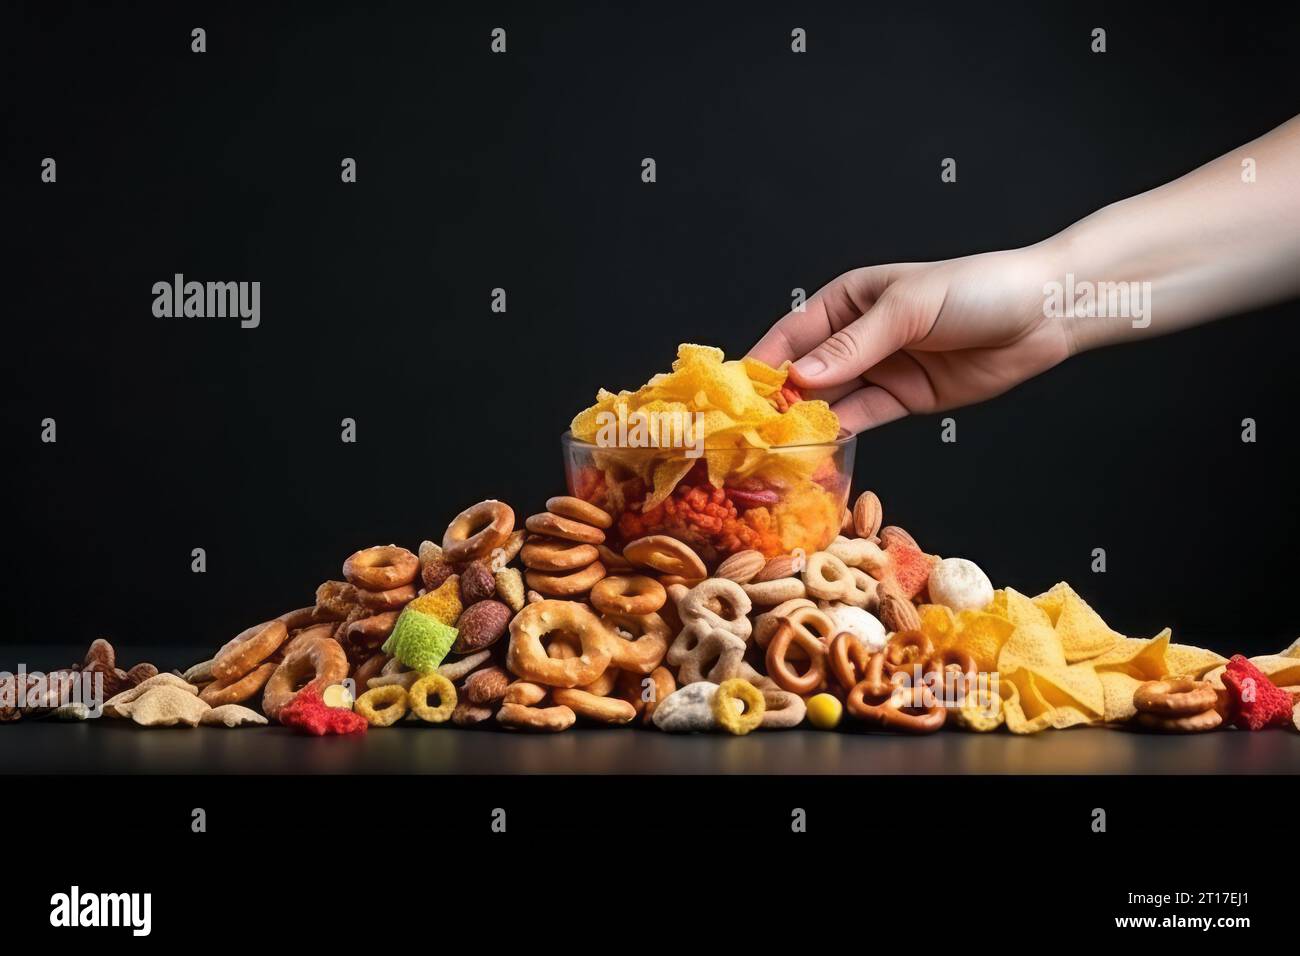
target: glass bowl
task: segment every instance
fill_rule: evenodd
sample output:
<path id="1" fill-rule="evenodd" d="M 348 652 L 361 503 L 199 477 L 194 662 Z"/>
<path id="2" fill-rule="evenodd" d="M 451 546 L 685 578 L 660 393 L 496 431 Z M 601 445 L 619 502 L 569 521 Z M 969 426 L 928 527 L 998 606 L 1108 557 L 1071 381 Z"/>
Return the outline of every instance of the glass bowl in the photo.
<path id="1" fill-rule="evenodd" d="M 752 548 L 769 557 L 801 550 L 807 554 L 826 548 L 839 532 L 851 485 L 856 437 L 844 434 L 833 442 L 754 449 L 712 448 L 706 445 L 692 456 L 680 449 L 605 447 L 575 439 L 568 431 L 561 438 L 569 494 L 597 505 L 613 515 L 615 524 L 606 532 L 608 542 L 616 551 L 629 541 L 650 534 L 665 534 L 689 544 L 711 568 L 728 555 Z"/>

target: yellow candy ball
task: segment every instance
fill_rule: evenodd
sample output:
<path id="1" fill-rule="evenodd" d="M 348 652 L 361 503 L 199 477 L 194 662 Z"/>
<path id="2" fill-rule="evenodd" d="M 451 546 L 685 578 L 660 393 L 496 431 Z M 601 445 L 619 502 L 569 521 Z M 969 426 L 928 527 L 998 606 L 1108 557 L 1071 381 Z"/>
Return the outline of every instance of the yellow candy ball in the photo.
<path id="1" fill-rule="evenodd" d="M 322 694 L 323 703 L 329 707 L 335 708 L 352 709 L 354 701 L 352 696 L 346 687 L 341 684 L 334 684 L 325 688 Z"/>
<path id="2" fill-rule="evenodd" d="M 824 730 L 831 730 L 837 727 L 841 721 L 843 713 L 843 707 L 840 701 L 834 696 L 828 693 L 820 693 L 807 700 L 807 718 L 814 727 Z"/>

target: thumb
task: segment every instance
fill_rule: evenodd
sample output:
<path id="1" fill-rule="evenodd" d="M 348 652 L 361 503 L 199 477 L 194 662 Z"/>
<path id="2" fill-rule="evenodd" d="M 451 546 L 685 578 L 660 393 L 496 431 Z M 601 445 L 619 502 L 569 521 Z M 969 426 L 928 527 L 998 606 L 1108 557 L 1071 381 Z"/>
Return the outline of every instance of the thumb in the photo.
<path id="1" fill-rule="evenodd" d="M 905 324 L 893 296 L 882 296 L 865 314 L 835 333 L 793 364 L 791 372 L 796 384 L 802 388 L 830 388 L 855 380 L 866 371 L 905 344 Z"/>

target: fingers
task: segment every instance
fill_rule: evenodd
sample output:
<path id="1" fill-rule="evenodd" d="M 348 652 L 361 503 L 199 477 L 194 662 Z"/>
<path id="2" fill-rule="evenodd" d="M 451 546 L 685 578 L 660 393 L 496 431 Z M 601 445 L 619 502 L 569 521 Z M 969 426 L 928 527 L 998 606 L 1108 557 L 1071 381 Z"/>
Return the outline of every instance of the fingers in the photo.
<path id="1" fill-rule="evenodd" d="M 851 381 L 905 344 L 906 331 L 898 308 L 893 299 L 886 295 L 880 299 L 861 317 L 835 332 L 793 364 L 790 376 L 800 388 L 829 388 Z"/>
<path id="2" fill-rule="evenodd" d="M 917 263 L 896 263 L 855 269 L 842 274 L 817 291 L 805 304 L 803 311 L 792 311 L 779 320 L 760 340 L 748 354 L 774 367 L 786 361 L 794 361 L 814 350 L 833 334 L 848 326 L 867 312 L 892 281 L 916 269 Z"/>
<path id="3" fill-rule="evenodd" d="M 855 434 L 904 417 L 909 413 L 907 408 L 887 390 L 877 385 L 867 385 L 850 394 L 832 406 L 832 411 L 838 416 L 841 427 Z"/>

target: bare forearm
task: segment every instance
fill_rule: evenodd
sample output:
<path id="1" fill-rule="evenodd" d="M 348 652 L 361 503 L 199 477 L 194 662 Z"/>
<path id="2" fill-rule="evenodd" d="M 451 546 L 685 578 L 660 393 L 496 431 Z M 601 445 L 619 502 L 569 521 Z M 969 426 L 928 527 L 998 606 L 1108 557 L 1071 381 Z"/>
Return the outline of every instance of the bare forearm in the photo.
<path id="1" fill-rule="evenodd" d="M 1076 348 L 1083 350 L 1143 336 L 1162 334 L 1262 306 L 1300 293 L 1300 117 L 1166 185 L 1102 209 L 1042 244 L 1062 285 L 1072 273 L 1072 283 L 1129 283 L 1136 294 L 1148 293 L 1146 320 L 1128 315 L 1076 315 L 1069 324 Z"/>

